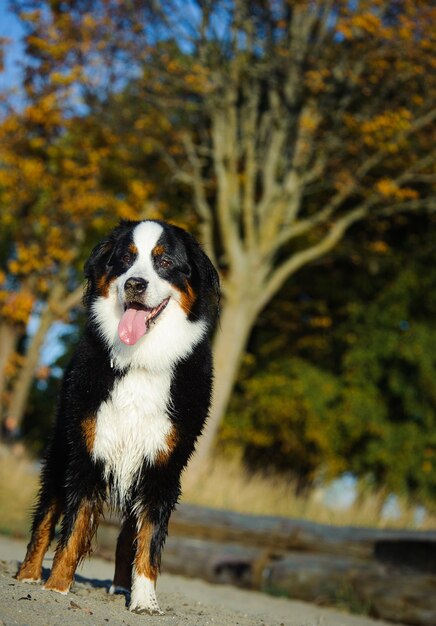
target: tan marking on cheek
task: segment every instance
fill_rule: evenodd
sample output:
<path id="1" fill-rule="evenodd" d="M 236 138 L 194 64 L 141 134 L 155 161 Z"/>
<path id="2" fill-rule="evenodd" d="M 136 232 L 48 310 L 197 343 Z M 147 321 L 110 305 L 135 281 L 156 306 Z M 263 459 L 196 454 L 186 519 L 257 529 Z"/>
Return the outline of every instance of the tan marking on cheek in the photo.
<path id="1" fill-rule="evenodd" d="M 153 525 L 145 519 L 143 519 L 139 530 L 137 534 L 136 543 L 136 552 L 134 564 L 136 574 L 144 576 L 155 582 L 158 574 L 158 567 L 152 564 L 150 555 L 152 536 L 153 538 Z"/>
<path id="2" fill-rule="evenodd" d="M 55 500 L 41 522 L 34 532 L 29 545 L 26 556 L 16 576 L 17 580 L 39 581 L 41 577 L 42 565 L 44 556 L 51 542 L 54 533 L 54 529 L 59 516 L 59 507 Z"/>
<path id="3" fill-rule="evenodd" d="M 197 298 L 196 294 L 189 282 L 186 279 L 185 284 L 185 290 L 179 290 L 181 295 L 180 302 L 180 306 L 188 316 L 192 311 L 192 309 Z"/>
<path id="4" fill-rule="evenodd" d="M 72 583 L 75 571 L 79 563 L 91 550 L 92 539 L 97 527 L 100 513 L 102 508 L 85 501 L 80 508 L 77 514 L 71 534 L 65 546 L 58 545 L 53 562 L 52 570 L 49 578 L 45 584 L 44 589 L 67 593 Z"/>
<path id="5" fill-rule="evenodd" d="M 93 416 L 89 416 L 84 419 L 81 425 L 82 432 L 87 450 L 90 455 L 92 455 L 94 445 L 96 428 L 96 418 Z"/>
<path id="6" fill-rule="evenodd" d="M 114 279 L 109 280 L 107 274 L 102 275 L 97 281 L 97 293 L 101 296 L 105 297 L 106 298 L 109 294 L 109 290 L 111 283 Z"/>
<path id="7" fill-rule="evenodd" d="M 178 434 L 175 428 L 173 427 L 166 437 L 166 446 L 165 450 L 161 450 L 156 457 L 155 463 L 160 465 L 166 463 L 172 454 L 177 445 L 179 439 Z"/>

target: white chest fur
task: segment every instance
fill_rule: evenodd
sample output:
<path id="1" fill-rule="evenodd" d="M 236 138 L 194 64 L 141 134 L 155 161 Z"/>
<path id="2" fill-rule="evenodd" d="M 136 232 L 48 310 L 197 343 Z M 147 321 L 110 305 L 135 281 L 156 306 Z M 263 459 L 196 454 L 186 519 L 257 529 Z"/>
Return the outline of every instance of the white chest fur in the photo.
<path id="1" fill-rule="evenodd" d="M 171 378 L 170 371 L 154 373 L 139 369 L 133 369 L 116 383 L 108 400 L 100 407 L 97 416 L 93 455 L 95 459 L 103 462 L 106 478 L 112 477 L 115 491 L 112 495 L 118 504 L 123 504 L 135 482 L 144 463 L 152 464 L 159 453 L 167 451 L 167 438 L 171 431 L 172 425 L 167 412 Z"/>

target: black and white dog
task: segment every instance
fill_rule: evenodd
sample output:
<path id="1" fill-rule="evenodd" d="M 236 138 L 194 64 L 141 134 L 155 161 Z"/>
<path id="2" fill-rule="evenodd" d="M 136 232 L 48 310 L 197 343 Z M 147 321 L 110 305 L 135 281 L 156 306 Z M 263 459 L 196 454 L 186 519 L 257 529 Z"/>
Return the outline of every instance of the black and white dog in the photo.
<path id="1" fill-rule="evenodd" d="M 56 521 L 63 515 L 61 531 L 50 576 L 44 585 L 45 589 L 68 593 L 77 565 L 89 550 L 103 505 L 107 500 L 123 514 L 123 524 L 117 543 L 115 573 L 111 592 L 131 588 L 130 610 L 141 613 L 161 614 L 155 593 L 155 586 L 170 515 L 180 495 L 180 476 L 190 457 L 207 416 L 211 399 L 212 369 L 210 338 L 218 315 L 219 297 L 219 280 L 213 265 L 193 237 L 183 230 L 163 222 L 147 220 L 140 222 L 122 221 L 106 239 L 96 246 L 84 268 L 88 284 L 85 299 L 89 317 L 84 333 L 64 377 L 53 436 L 42 470 L 40 491 L 27 553 L 17 575 L 18 580 L 38 582 L 41 578 L 42 560 L 53 536 Z"/>

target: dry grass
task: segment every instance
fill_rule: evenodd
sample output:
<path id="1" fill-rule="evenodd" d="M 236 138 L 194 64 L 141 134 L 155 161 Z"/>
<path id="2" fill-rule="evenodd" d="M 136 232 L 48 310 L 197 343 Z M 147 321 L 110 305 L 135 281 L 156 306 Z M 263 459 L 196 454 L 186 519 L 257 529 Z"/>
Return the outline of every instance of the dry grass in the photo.
<path id="1" fill-rule="evenodd" d="M 405 503 L 400 503 L 400 516 L 395 519 L 380 519 L 380 494 L 367 495 L 362 501 L 346 509 L 329 507 L 323 501 L 323 490 L 315 490 L 306 498 L 296 497 L 294 486 L 281 476 L 266 476 L 259 474 L 247 473 L 238 461 L 218 459 L 206 474 L 201 478 L 201 482 L 193 482 L 188 472 L 183 482 L 183 501 L 195 504 L 221 509 L 227 509 L 244 513 L 281 516 L 311 520 L 320 523 L 338 525 L 402 528 L 415 528 L 413 508 Z M 436 528 L 436 516 L 427 515 L 418 528 L 423 529 Z"/>
<path id="2" fill-rule="evenodd" d="M 4 533 L 19 537 L 27 536 L 29 531 L 31 519 L 31 512 L 33 507 L 38 486 L 38 474 L 36 469 L 22 453 L 13 452 L 8 448 L 1 446 L 0 451 L 0 533 Z"/>
<path id="3" fill-rule="evenodd" d="M 307 498 L 296 498 L 292 484 L 280 477 L 246 473 L 238 461 L 221 459 L 216 462 L 202 479 L 200 484 L 190 484 L 189 475 L 185 476 L 182 501 L 220 509 L 227 509 L 250 514 L 271 515 L 308 519 L 320 523 L 340 525 L 413 528 L 413 509 L 405 505 L 401 507 L 401 516 L 394 520 L 381 520 L 378 512 L 380 508 L 380 495 L 367 496 L 362 502 L 347 509 L 333 509 L 323 504 L 321 491 L 315 491 Z M 31 512 L 38 486 L 38 475 L 37 468 L 27 460 L 24 455 L 17 455 L 1 445 L 0 450 L 0 532 L 18 536 L 27 537 L 30 525 Z M 425 529 L 436 528 L 436 516 L 427 515 L 420 528 Z"/>

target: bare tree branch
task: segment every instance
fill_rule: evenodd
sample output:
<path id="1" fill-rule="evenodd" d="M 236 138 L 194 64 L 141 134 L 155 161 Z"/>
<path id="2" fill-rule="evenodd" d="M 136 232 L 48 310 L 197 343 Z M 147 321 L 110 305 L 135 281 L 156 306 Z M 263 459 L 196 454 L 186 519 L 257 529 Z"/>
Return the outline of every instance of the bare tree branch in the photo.
<path id="1" fill-rule="evenodd" d="M 212 209 L 207 200 L 201 161 L 198 156 L 191 137 L 188 133 L 183 133 L 183 143 L 187 157 L 192 169 L 192 176 L 184 178 L 191 184 L 194 194 L 194 200 L 200 220 L 201 239 L 210 258 L 216 264 L 215 252 L 213 242 L 213 224 Z"/>
<path id="2" fill-rule="evenodd" d="M 260 297 L 256 306 L 260 312 L 278 291 L 290 276 L 303 266 L 324 255 L 332 249 L 342 238 L 349 227 L 356 222 L 364 218 L 368 213 L 368 206 L 361 206 L 340 218 L 332 225 L 327 234 L 320 242 L 306 249 L 296 253 L 274 270 L 267 282 L 264 290 Z"/>

